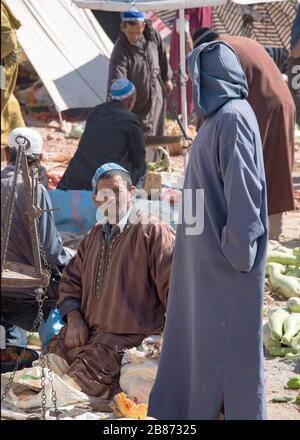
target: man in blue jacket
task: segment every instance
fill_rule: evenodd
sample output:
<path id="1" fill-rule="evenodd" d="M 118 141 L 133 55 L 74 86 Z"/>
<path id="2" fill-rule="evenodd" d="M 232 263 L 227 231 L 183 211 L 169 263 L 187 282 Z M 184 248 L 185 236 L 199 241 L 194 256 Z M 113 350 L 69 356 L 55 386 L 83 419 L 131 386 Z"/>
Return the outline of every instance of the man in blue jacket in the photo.
<path id="1" fill-rule="evenodd" d="M 20 138 L 27 142 L 31 145 L 25 152 L 29 169 L 40 162 L 42 155 L 42 137 L 36 130 L 25 127 L 15 129 L 10 133 L 6 149 L 7 165 L 1 173 L 1 234 L 3 234 L 7 211 L 8 201 L 12 193 L 12 185 L 16 168 L 16 159 Z M 73 252 L 64 247 L 53 217 L 51 200 L 45 187 L 39 182 L 37 190 L 37 205 L 42 211 L 37 223 L 37 227 L 40 240 L 45 252 L 47 262 L 51 269 L 53 277 L 57 277 L 60 269 L 64 268 L 71 258 Z M 17 181 L 17 190 L 6 256 L 6 261 L 21 263 L 33 266 L 33 253 L 30 235 L 30 224 L 26 214 L 27 208 L 23 179 L 20 174 Z M 37 314 L 36 289 L 32 288 L 20 289 L 4 287 L 1 293 L 1 319 L 12 325 L 16 325 L 30 331 Z M 47 298 L 44 303 L 44 318 L 46 319 L 52 307 L 55 306 L 58 295 L 53 278 L 48 288 Z"/>

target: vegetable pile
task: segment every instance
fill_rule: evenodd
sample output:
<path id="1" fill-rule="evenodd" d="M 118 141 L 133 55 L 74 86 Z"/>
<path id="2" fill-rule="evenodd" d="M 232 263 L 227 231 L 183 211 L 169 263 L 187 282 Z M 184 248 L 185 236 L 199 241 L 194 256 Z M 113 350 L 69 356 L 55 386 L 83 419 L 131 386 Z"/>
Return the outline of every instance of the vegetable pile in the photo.
<path id="1" fill-rule="evenodd" d="M 268 313 L 268 321 L 264 325 L 264 346 L 267 353 L 272 356 L 285 356 L 295 358 L 300 356 L 300 298 L 296 297 L 292 297 L 287 302 L 287 308 L 278 308 L 270 309 Z"/>
<path id="2" fill-rule="evenodd" d="M 295 376 L 290 378 L 287 384 L 287 387 L 290 389 L 300 389 L 300 376 Z"/>
<path id="3" fill-rule="evenodd" d="M 147 169 L 150 171 L 155 172 L 159 172 L 168 171 L 169 169 L 169 164 L 167 160 L 163 159 L 156 162 L 149 162 L 147 165 Z"/>
<path id="4" fill-rule="evenodd" d="M 271 288 L 281 294 L 284 298 L 288 299 L 292 297 L 300 297 L 300 248 L 295 248 L 292 250 L 286 248 L 280 245 L 276 245 L 268 249 L 266 274 Z"/>

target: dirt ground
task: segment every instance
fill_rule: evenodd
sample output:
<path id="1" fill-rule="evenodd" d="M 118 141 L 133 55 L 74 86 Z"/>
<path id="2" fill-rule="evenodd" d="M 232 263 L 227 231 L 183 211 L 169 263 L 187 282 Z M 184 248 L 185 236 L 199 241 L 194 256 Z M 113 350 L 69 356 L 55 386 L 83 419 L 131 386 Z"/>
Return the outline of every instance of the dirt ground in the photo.
<path id="1" fill-rule="evenodd" d="M 296 374 L 300 375 L 300 361 L 292 363 L 284 361 L 280 358 L 266 357 L 265 362 L 266 395 L 268 404 L 268 415 L 269 419 L 278 420 L 300 420 L 300 406 L 290 402 L 286 403 L 275 403 L 271 402 L 272 398 L 277 397 L 295 397 L 299 394 L 299 390 L 288 390 L 286 386 L 288 379 Z M 297 209 L 284 215 L 284 226 L 283 237 L 280 241 L 286 246 L 292 248 L 300 245 L 300 201 L 298 198 Z M 296 150 L 295 161 L 293 175 L 294 189 L 297 195 L 300 193 L 300 146 Z M 265 306 L 284 305 L 285 301 L 277 295 L 266 294 L 265 301 Z"/>
<path id="2" fill-rule="evenodd" d="M 270 400 L 275 397 L 296 397 L 300 390 L 288 390 L 286 386 L 288 379 L 296 374 L 300 374 L 300 362 L 287 362 L 279 358 L 266 357 L 265 364 L 266 395 L 268 407 L 268 418 L 275 420 L 300 420 L 300 406 L 290 402 L 286 403 L 274 403 Z M 49 125 L 27 117 L 26 124 L 36 128 L 41 132 L 44 140 L 44 161 L 47 171 L 61 176 L 67 164 L 67 163 L 73 155 L 78 145 L 78 140 L 65 138 L 64 133 L 58 130 L 59 125 L 55 121 Z M 294 181 L 295 195 L 297 199 L 297 210 L 285 214 L 284 219 L 284 231 L 282 239 L 280 241 L 288 247 L 300 246 L 300 146 L 297 147 L 293 177 Z M 284 300 L 281 298 L 268 293 L 265 298 L 265 306 L 280 305 L 284 305 Z M 172 167 L 178 172 L 183 172 L 183 156 L 177 156 L 171 158 Z"/>

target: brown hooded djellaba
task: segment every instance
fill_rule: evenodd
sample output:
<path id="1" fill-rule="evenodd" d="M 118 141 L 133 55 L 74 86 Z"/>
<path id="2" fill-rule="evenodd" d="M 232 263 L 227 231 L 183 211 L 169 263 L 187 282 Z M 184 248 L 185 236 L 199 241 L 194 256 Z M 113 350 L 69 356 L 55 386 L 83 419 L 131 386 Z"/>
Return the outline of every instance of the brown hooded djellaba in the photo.
<path id="1" fill-rule="evenodd" d="M 100 223 L 89 232 L 82 242 L 75 256 L 64 271 L 60 287 L 59 308 L 63 309 L 63 304 L 70 300 L 79 301 L 81 313 L 89 329 L 89 338 L 86 345 L 69 349 L 65 343 L 67 323 L 62 329 L 59 335 L 52 339 L 48 348 L 49 352 L 54 353 L 66 360 L 69 365 L 68 375 L 79 385 L 82 391 L 92 396 L 102 396 L 110 386 L 118 382 L 121 361 L 124 349 L 140 345 L 144 338 L 152 334 L 160 334 L 164 326 L 166 305 L 175 236 L 174 232 L 167 224 L 157 223 L 152 217 L 152 224 L 145 224 L 145 216 L 143 221 L 136 224 L 128 222 L 122 232 L 106 242 Z"/>
<path id="2" fill-rule="evenodd" d="M 227 43 L 235 50 L 238 55 L 247 78 L 249 89 L 248 101 L 252 107 L 258 120 L 263 147 L 265 171 L 268 197 L 268 214 L 270 215 L 295 209 L 292 179 L 292 174 L 294 155 L 294 134 L 296 114 L 292 96 L 278 68 L 270 56 L 260 44 L 248 38 L 235 36 L 222 35 L 218 38 Z"/>

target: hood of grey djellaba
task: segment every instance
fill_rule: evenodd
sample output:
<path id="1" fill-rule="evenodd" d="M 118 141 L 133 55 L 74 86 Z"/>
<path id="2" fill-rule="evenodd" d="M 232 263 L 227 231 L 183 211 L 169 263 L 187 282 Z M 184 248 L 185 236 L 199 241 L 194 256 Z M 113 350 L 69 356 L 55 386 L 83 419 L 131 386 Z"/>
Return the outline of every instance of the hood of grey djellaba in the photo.
<path id="1" fill-rule="evenodd" d="M 190 75 L 193 85 L 193 95 L 194 103 L 197 113 L 204 118 L 214 113 L 227 102 L 233 99 L 245 99 L 248 95 L 248 87 L 247 80 L 239 59 L 235 51 L 226 42 L 216 41 L 214 42 L 204 43 L 192 51 L 189 56 L 188 62 Z"/>

